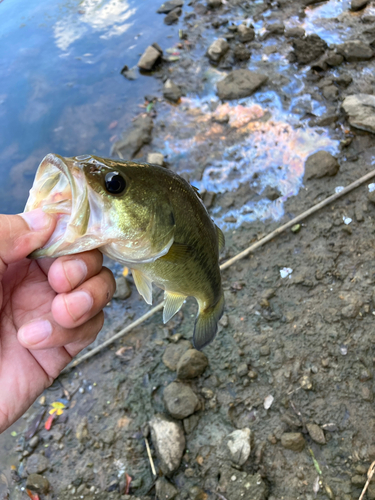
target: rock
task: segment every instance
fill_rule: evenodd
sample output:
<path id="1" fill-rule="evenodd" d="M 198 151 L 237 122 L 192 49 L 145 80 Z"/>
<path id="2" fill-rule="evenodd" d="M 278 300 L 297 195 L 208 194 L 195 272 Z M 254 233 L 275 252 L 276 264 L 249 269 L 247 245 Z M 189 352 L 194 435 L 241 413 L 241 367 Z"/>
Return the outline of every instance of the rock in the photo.
<path id="1" fill-rule="evenodd" d="M 179 467 L 183 454 L 185 446 L 185 438 L 182 426 L 181 424 L 172 420 L 165 415 L 161 414 L 156 414 L 149 423 L 151 432 L 152 441 L 156 451 L 159 461 L 160 468 L 164 475 L 169 476 Z"/>
<path id="2" fill-rule="evenodd" d="M 345 59 L 349 62 L 354 62 L 366 60 L 371 59 L 374 55 L 373 51 L 369 45 L 359 40 L 351 40 L 338 45 L 337 48 L 337 52 L 343 55 Z"/>
<path id="3" fill-rule="evenodd" d="M 163 53 L 152 45 L 151 45 L 149 46 L 148 46 L 137 64 L 139 68 L 148 71 L 150 71 L 158 60 L 159 60 Z"/>
<path id="4" fill-rule="evenodd" d="M 345 98 L 342 104 L 343 108 L 348 115 L 350 125 L 356 128 L 370 132 L 375 133 L 375 96 L 367 94 L 355 94 L 357 95 L 352 95 Z"/>
<path id="5" fill-rule="evenodd" d="M 322 93 L 325 99 L 326 98 L 328 100 L 336 100 L 339 94 L 338 88 L 336 86 L 331 84 L 331 85 L 324 86 L 322 89 Z"/>
<path id="6" fill-rule="evenodd" d="M 119 276 L 121 277 L 116 278 L 116 290 L 113 296 L 114 299 L 124 300 L 128 298 L 131 294 L 131 290 L 129 284 L 124 276 Z"/>
<path id="7" fill-rule="evenodd" d="M 221 38 L 219 38 L 214 41 L 210 46 L 207 51 L 207 54 L 212 61 L 217 62 L 218 62 L 223 55 L 227 52 L 229 48 L 229 44 L 228 43 L 225 39 Z"/>
<path id="8" fill-rule="evenodd" d="M 150 116 L 140 116 L 132 123 L 132 128 L 128 129 L 122 134 L 124 138 L 115 142 L 112 148 L 111 156 L 118 156 L 121 158 L 129 159 L 133 158 L 143 145 L 151 142 L 152 138 L 153 121 Z"/>
<path id="9" fill-rule="evenodd" d="M 79 423 L 77 426 L 76 431 L 76 437 L 78 441 L 82 443 L 90 438 L 88 427 L 88 422 L 87 417 L 84 417 Z"/>
<path id="10" fill-rule="evenodd" d="M 177 8 L 181 8 L 184 4 L 184 0 L 169 0 L 161 5 L 157 11 L 157 13 L 160 13 L 167 14 Z"/>
<path id="11" fill-rule="evenodd" d="M 327 43 L 314 33 L 313 35 L 308 35 L 304 38 L 298 39 L 293 40 L 292 45 L 294 50 L 293 54 L 296 61 L 300 64 L 307 64 L 321 57 L 324 53 L 327 48 Z"/>
<path id="12" fill-rule="evenodd" d="M 183 354 L 189 349 L 191 348 L 191 342 L 183 340 L 175 344 L 169 344 L 166 348 L 162 360 L 163 362 L 170 370 L 175 371 L 177 370 L 178 363 Z"/>
<path id="13" fill-rule="evenodd" d="M 320 178 L 326 176 L 332 176 L 336 175 L 340 167 L 336 158 L 329 153 L 323 150 L 321 150 L 311 155 L 306 159 L 305 166 L 305 179 L 308 180 L 315 178 Z"/>
<path id="14" fill-rule="evenodd" d="M 45 494 L 49 491 L 50 485 L 49 481 L 44 477 L 38 474 L 30 474 L 27 478 L 26 484 L 26 488 L 37 493 L 41 494 Z"/>
<path id="15" fill-rule="evenodd" d="M 352 0 L 351 3 L 351 10 L 354 11 L 358 11 L 364 8 L 369 2 L 369 0 Z"/>
<path id="16" fill-rule="evenodd" d="M 300 452 L 304 449 L 306 443 L 302 433 L 296 432 L 291 432 L 289 433 L 284 433 L 281 437 L 281 445 L 285 448 L 293 451 Z"/>
<path id="17" fill-rule="evenodd" d="M 249 428 L 245 428 L 243 429 L 237 430 L 228 435 L 225 439 L 226 449 L 227 454 L 229 450 L 229 455 L 232 461 L 237 464 L 241 466 L 246 462 L 249 457 L 251 450 L 251 432 Z"/>
<path id="18" fill-rule="evenodd" d="M 268 80 L 268 76 L 245 69 L 239 69 L 231 72 L 222 80 L 218 82 L 217 89 L 220 99 L 235 99 L 247 97 L 251 95 Z"/>
<path id="19" fill-rule="evenodd" d="M 173 382 L 164 389 L 163 394 L 165 405 L 170 415 L 178 420 L 182 420 L 195 412 L 200 406 L 199 399 L 189 386 L 177 382 Z"/>
<path id="20" fill-rule="evenodd" d="M 288 38 L 300 38 L 304 37 L 305 33 L 305 30 L 301 27 L 296 27 L 288 29 L 285 32 L 285 36 Z"/>
<path id="21" fill-rule="evenodd" d="M 352 78 L 350 74 L 344 73 L 334 79 L 334 82 L 338 85 L 342 87 L 347 87 L 352 82 Z"/>
<path id="22" fill-rule="evenodd" d="M 135 80 L 138 78 L 138 74 L 137 67 L 134 67 L 129 69 L 127 65 L 125 65 L 122 69 L 120 73 L 126 78 L 131 81 Z"/>
<path id="23" fill-rule="evenodd" d="M 114 430 L 112 429 L 107 429 L 103 431 L 102 431 L 100 435 L 100 439 L 106 444 L 109 446 L 113 445 L 113 444 L 116 440 L 116 434 Z"/>
<path id="24" fill-rule="evenodd" d="M 158 500 L 171 500 L 175 498 L 178 493 L 178 490 L 166 479 L 162 477 L 161 477 L 159 478 L 158 478 L 155 484 L 156 494 Z"/>
<path id="25" fill-rule="evenodd" d="M 35 449 L 39 442 L 39 437 L 40 436 L 36 435 L 32 437 L 28 443 L 28 445 L 31 447 L 29 448 Z"/>
<path id="26" fill-rule="evenodd" d="M 275 201 L 277 199 L 281 196 L 281 192 L 276 188 L 271 186 L 266 186 L 266 187 L 263 192 L 262 195 L 271 201 Z"/>
<path id="27" fill-rule="evenodd" d="M 324 431 L 316 424 L 312 423 L 308 423 L 307 425 L 306 423 L 306 427 L 312 440 L 319 444 L 326 444 L 326 440 L 325 438 Z"/>
<path id="28" fill-rule="evenodd" d="M 164 157 L 162 153 L 154 152 L 150 153 L 148 153 L 147 158 L 147 162 L 153 164 L 161 166 L 165 165 L 164 164 Z"/>
<path id="29" fill-rule="evenodd" d="M 204 372 L 208 365 L 208 359 L 206 355 L 202 352 L 194 349 L 190 349 L 185 352 L 181 358 L 178 363 L 177 370 L 177 374 L 178 378 L 182 380 L 187 379 L 191 379 L 200 376 Z"/>
<path id="30" fill-rule="evenodd" d="M 231 467 L 220 470 L 219 490 L 223 495 L 223 496 L 229 500 L 266 500 L 267 496 L 267 488 L 260 474 L 251 475 L 246 472 L 240 471 Z"/>
<path id="31" fill-rule="evenodd" d="M 244 61 L 250 59 L 251 53 L 246 47 L 246 46 L 241 43 L 239 44 L 237 44 L 234 49 L 234 57 L 240 61 Z"/>
<path id="32" fill-rule="evenodd" d="M 207 7 L 211 9 L 219 8 L 222 4 L 222 0 L 207 0 Z"/>
<path id="33" fill-rule="evenodd" d="M 183 424 L 184 428 L 186 434 L 190 434 L 196 427 L 199 421 L 199 416 L 195 414 L 194 414 L 189 417 L 183 420 Z"/>
<path id="34" fill-rule="evenodd" d="M 253 27 L 251 26 L 249 27 L 245 25 L 247 24 L 242 24 L 237 27 L 237 32 L 239 36 L 239 40 L 244 43 L 254 40 L 255 36 L 255 32 Z"/>
<path id="35" fill-rule="evenodd" d="M 167 15 L 164 19 L 164 23 L 167 25 L 171 25 L 177 22 L 179 18 L 182 13 L 182 11 L 180 8 L 176 8 L 168 14 Z"/>
<path id="36" fill-rule="evenodd" d="M 336 66 L 340 65 L 343 61 L 344 59 L 342 55 L 334 52 L 330 52 L 324 59 L 324 60 L 328 65 L 333 67 Z"/>
<path id="37" fill-rule="evenodd" d="M 33 474 L 41 474 L 46 471 L 49 467 L 49 460 L 44 456 L 40 454 L 34 454 L 27 459 L 26 469 L 28 473 L 28 474 L 32 475 Z"/>
<path id="38" fill-rule="evenodd" d="M 266 31 L 264 39 L 270 36 L 281 35 L 284 33 L 285 29 L 285 25 L 281 22 L 278 22 L 274 23 L 267 23 L 265 27 Z"/>
<path id="39" fill-rule="evenodd" d="M 167 99 L 173 102 L 177 102 L 181 97 L 181 90 L 171 79 L 167 79 L 165 83 L 164 82 L 163 92 L 163 96 Z"/>
<path id="40" fill-rule="evenodd" d="M 237 374 L 239 377 L 243 377 L 243 376 L 247 375 L 248 371 L 249 371 L 248 366 L 246 362 L 242 362 L 244 363 L 240 363 L 237 368 Z"/>

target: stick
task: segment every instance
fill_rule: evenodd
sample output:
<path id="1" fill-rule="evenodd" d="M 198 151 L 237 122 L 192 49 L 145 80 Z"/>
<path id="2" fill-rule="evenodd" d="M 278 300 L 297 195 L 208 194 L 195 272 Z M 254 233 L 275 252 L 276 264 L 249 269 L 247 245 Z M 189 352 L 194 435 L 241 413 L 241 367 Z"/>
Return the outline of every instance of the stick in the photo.
<path id="1" fill-rule="evenodd" d="M 149 445 L 147 438 L 145 438 L 145 442 L 148 456 L 150 463 L 151 469 L 154 476 L 158 475 L 156 473 L 156 472 L 152 457 Z"/>
<path id="2" fill-rule="evenodd" d="M 367 473 L 368 478 L 360 496 L 359 500 L 363 500 L 363 498 L 370 482 L 374 474 L 375 470 L 375 460 L 370 466 Z"/>
<path id="3" fill-rule="evenodd" d="M 372 171 L 358 179 L 339 192 L 327 198 L 273 231 L 261 239 L 221 265 L 220 268 L 223 271 L 238 261 L 247 256 L 255 250 L 271 240 L 276 236 L 280 234 L 297 223 L 305 219 L 316 212 L 359 186 L 375 176 L 375 170 Z M 66 367 L 61 373 L 66 373 L 87 359 L 93 356 L 97 353 L 141 324 L 163 308 L 164 302 L 161 302 L 156 306 L 137 320 L 120 331 L 112 337 L 84 355 L 78 358 Z"/>

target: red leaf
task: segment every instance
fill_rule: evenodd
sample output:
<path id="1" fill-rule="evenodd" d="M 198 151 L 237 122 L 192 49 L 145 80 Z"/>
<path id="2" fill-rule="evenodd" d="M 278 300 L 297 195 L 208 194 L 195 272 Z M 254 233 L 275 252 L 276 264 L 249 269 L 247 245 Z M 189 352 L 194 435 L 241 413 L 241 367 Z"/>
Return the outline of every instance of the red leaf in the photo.
<path id="1" fill-rule="evenodd" d="M 49 431 L 51 429 L 54 418 L 55 420 L 56 414 L 57 413 L 52 413 L 54 414 L 49 415 L 48 419 L 46 421 L 44 426 L 47 431 Z"/>
<path id="2" fill-rule="evenodd" d="M 40 498 L 37 493 L 35 493 L 31 491 L 28 489 L 26 489 L 26 491 L 29 497 L 33 500 L 40 500 Z"/>

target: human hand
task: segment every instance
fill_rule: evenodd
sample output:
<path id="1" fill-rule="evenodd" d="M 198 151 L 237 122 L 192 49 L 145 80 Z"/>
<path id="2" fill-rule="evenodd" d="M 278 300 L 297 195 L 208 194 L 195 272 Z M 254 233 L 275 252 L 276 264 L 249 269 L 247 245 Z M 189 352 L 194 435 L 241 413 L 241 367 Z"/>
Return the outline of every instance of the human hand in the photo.
<path id="1" fill-rule="evenodd" d="M 102 309 L 111 298 L 115 289 L 115 282 L 112 273 L 102 265 L 102 255 L 98 250 L 52 259 L 30 260 L 26 258 L 33 250 L 41 247 L 47 242 L 55 227 L 55 219 L 38 209 L 21 215 L 0 215 L 0 433 L 17 420 L 52 382 L 77 353 L 94 341 L 103 324 L 104 315 Z"/>

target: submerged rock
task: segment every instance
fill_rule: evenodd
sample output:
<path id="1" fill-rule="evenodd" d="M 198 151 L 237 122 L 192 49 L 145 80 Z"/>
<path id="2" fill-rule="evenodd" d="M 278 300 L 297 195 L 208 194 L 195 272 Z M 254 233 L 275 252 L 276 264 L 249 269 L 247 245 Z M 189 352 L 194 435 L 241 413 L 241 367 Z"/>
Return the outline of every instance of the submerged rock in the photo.
<path id="1" fill-rule="evenodd" d="M 166 387 L 163 394 L 165 405 L 170 415 L 178 420 L 182 420 L 195 412 L 200 406 L 199 399 L 189 386 L 175 382 L 173 382 Z"/>
<path id="2" fill-rule="evenodd" d="M 152 136 L 153 121 L 150 116 L 140 116 L 134 121 L 131 129 L 127 129 L 123 134 L 123 138 L 113 144 L 111 152 L 111 156 L 117 156 L 121 158 L 129 159 L 133 158 L 143 145 L 151 142 Z"/>
<path id="3" fill-rule="evenodd" d="M 368 94 L 357 94 L 346 97 L 343 102 L 342 106 L 348 116 L 350 125 L 356 128 L 370 132 L 375 133 L 375 96 Z"/>
<path id="4" fill-rule="evenodd" d="M 247 24 L 242 24 L 237 27 L 237 32 L 239 36 L 239 40 L 244 43 L 254 40 L 255 36 L 255 32 L 253 27 L 251 26 L 249 27 L 245 25 Z"/>
<path id="5" fill-rule="evenodd" d="M 289 433 L 284 433 L 281 437 L 281 445 L 285 448 L 293 451 L 300 452 L 304 449 L 306 443 L 302 433 L 296 432 L 291 432 Z"/>
<path id="6" fill-rule="evenodd" d="M 326 151 L 322 150 L 317 152 L 313 154 L 308 157 L 305 163 L 305 179 L 310 180 L 308 179 L 319 178 L 326 176 L 332 176 L 336 175 L 340 167 L 338 162 L 336 158 Z"/>
<path id="7" fill-rule="evenodd" d="M 343 43 L 337 46 L 337 52 L 343 55 L 347 62 L 354 62 L 366 60 L 371 59 L 374 55 L 373 51 L 369 45 L 359 40 L 352 40 Z"/>
<path id="8" fill-rule="evenodd" d="M 267 76 L 262 74 L 245 69 L 239 69 L 231 72 L 222 80 L 217 83 L 217 90 L 218 94 L 221 99 L 236 99 L 250 96 L 269 79 Z"/>
<path id="9" fill-rule="evenodd" d="M 50 484 L 48 480 L 44 477 L 38 474 L 30 474 L 27 478 L 26 484 L 26 488 L 37 493 L 42 494 L 46 494 L 50 488 Z"/>
<path id="10" fill-rule="evenodd" d="M 192 379 L 199 376 L 204 372 L 208 365 L 208 359 L 206 355 L 202 352 L 195 349 L 190 349 L 185 352 L 181 358 L 178 363 L 177 370 L 177 374 L 178 378 L 182 380 L 187 379 Z"/>
<path id="11" fill-rule="evenodd" d="M 178 491 L 168 480 L 163 477 L 160 477 L 156 482 L 155 486 L 156 494 L 158 500 L 172 500 L 177 496 L 178 492 Z"/>
<path id="12" fill-rule="evenodd" d="M 162 52 L 157 48 L 153 45 L 149 45 L 151 46 L 148 46 L 137 64 L 139 68 L 148 71 L 150 71 L 158 60 L 159 60 L 162 55 Z"/>
<path id="13" fill-rule="evenodd" d="M 308 35 L 304 38 L 299 38 L 295 39 L 292 44 L 294 50 L 293 55 L 296 61 L 300 64 L 307 64 L 321 57 L 324 53 L 328 46 L 325 41 L 321 39 L 318 35 L 314 34 L 312 35 Z"/>
<path id="14" fill-rule="evenodd" d="M 172 11 L 164 18 L 164 22 L 166 25 L 170 25 L 176 23 L 182 13 L 182 9 L 181 8 L 177 8 Z"/>
<path id="15" fill-rule="evenodd" d="M 167 14 L 177 8 L 181 8 L 184 4 L 184 0 L 169 0 L 161 5 L 157 11 L 157 13 L 162 13 Z"/>
<path id="16" fill-rule="evenodd" d="M 185 438 L 182 426 L 180 423 L 174 421 L 165 415 L 161 414 L 156 414 L 149 423 L 151 432 L 152 441 L 156 451 L 159 462 L 160 468 L 164 475 L 169 476 L 179 468 L 185 447 Z"/>
<path id="17" fill-rule="evenodd" d="M 222 38 L 218 38 L 220 39 L 215 40 L 210 46 L 207 51 L 207 54 L 212 61 L 217 62 L 218 62 L 223 55 L 228 51 L 229 47 L 229 46 L 228 42 L 224 39 Z"/>
<path id="18" fill-rule="evenodd" d="M 163 96 L 167 99 L 173 102 L 177 102 L 181 97 L 182 93 L 181 94 L 181 90 L 171 79 L 167 79 L 164 85 L 163 90 Z"/>

